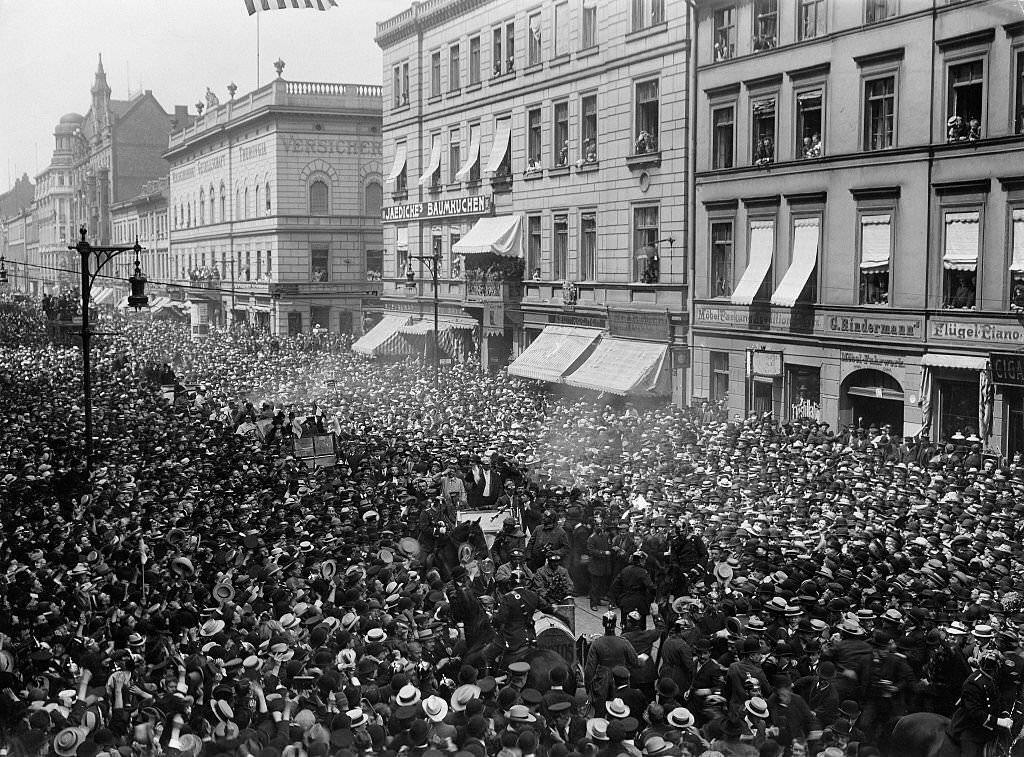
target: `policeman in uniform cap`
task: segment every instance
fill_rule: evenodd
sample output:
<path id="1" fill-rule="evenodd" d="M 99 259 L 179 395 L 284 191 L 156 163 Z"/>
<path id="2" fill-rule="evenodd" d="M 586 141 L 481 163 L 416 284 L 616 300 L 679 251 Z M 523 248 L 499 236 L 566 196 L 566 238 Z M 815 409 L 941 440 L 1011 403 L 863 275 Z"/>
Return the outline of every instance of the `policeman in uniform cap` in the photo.
<path id="1" fill-rule="evenodd" d="M 512 589 L 511 576 L 514 571 L 519 571 L 523 574 L 524 580 L 527 584 L 533 579 L 533 573 L 525 564 L 525 557 L 522 549 L 518 548 L 511 550 L 508 562 L 498 564 L 495 574 L 495 583 L 499 592 L 504 593 Z"/>
<path id="2" fill-rule="evenodd" d="M 1000 668 L 1000 653 L 990 648 L 980 655 L 977 669 L 964 682 L 960 698 L 950 724 L 950 732 L 954 739 L 959 741 L 961 757 L 981 757 L 986 745 L 998 736 L 1000 729 L 1010 729 L 1014 723 L 1001 704 L 996 678 Z"/>
<path id="3" fill-rule="evenodd" d="M 501 566 L 509 561 L 513 550 L 525 548 L 525 535 L 515 518 L 504 518 L 502 530 L 495 537 L 491 549 L 491 555 L 495 565 Z"/>
<path id="4" fill-rule="evenodd" d="M 603 715 L 603 708 L 613 689 L 613 680 L 612 670 L 620 665 L 630 671 L 637 668 L 639 664 L 638 656 L 634 647 L 628 640 L 616 635 L 617 618 L 615 611 L 608 611 L 603 616 L 604 635 L 595 639 L 588 650 L 584 670 L 586 687 L 599 714 Z"/>
<path id="5" fill-rule="evenodd" d="M 500 596 L 498 606 L 493 617 L 493 625 L 496 631 L 495 639 L 483 653 L 490 660 L 495 660 L 507 653 L 517 653 L 535 641 L 534 612 L 539 611 L 557 616 L 551 603 L 542 598 L 538 593 L 526 587 L 525 574 L 519 570 L 513 570 L 510 576 L 511 590 Z"/>

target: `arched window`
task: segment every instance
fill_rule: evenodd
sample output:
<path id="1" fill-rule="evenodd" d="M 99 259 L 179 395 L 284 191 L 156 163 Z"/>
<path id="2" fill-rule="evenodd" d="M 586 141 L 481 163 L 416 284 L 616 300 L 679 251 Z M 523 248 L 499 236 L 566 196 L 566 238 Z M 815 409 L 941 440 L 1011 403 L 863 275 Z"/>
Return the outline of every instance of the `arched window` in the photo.
<path id="1" fill-rule="evenodd" d="M 209 191 L 209 220 L 211 224 L 216 223 L 216 211 L 214 187 L 210 184 Z"/>
<path id="2" fill-rule="evenodd" d="M 191 202 L 186 204 L 186 227 L 192 227 Z"/>
<path id="3" fill-rule="evenodd" d="M 249 188 L 245 186 L 243 194 L 243 209 L 242 218 L 248 218 L 250 214 L 250 199 Z"/>
<path id="4" fill-rule="evenodd" d="M 371 217 L 380 217 L 383 195 L 381 183 L 371 182 L 366 186 L 364 199 L 365 215 Z"/>
<path id="5" fill-rule="evenodd" d="M 265 211 L 268 215 L 271 211 L 271 197 L 270 184 L 268 181 L 265 186 Z"/>
<path id="6" fill-rule="evenodd" d="M 242 197 L 240 189 L 236 189 L 235 216 L 235 220 L 239 220 L 243 217 L 242 212 Z"/>
<path id="7" fill-rule="evenodd" d="M 260 201 L 261 199 L 260 194 L 261 186 L 257 183 L 255 187 L 254 204 L 254 216 L 258 216 L 261 215 L 261 208 Z"/>
<path id="8" fill-rule="evenodd" d="M 325 181 L 318 179 L 311 183 L 309 189 L 309 211 L 311 215 L 327 215 L 329 212 L 329 193 L 328 186 Z"/>
<path id="9" fill-rule="evenodd" d="M 198 224 L 202 225 L 206 223 L 205 212 L 205 191 L 201 189 L 199 195 L 199 201 L 197 210 L 198 220 Z"/>
<path id="10" fill-rule="evenodd" d="M 226 194 L 225 185 L 222 183 L 220 186 L 220 217 L 222 222 L 225 222 L 227 219 L 226 202 Z"/>

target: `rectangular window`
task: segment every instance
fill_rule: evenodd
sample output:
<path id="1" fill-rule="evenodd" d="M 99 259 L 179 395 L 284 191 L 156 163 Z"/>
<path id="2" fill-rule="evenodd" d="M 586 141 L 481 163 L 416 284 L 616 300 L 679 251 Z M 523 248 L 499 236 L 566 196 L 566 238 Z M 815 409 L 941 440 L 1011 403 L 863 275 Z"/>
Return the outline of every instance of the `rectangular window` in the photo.
<path id="1" fill-rule="evenodd" d="M 816 367 L 802 366 L 786 366 L 786 385 L 788 390 L 789 420 L 808 419 L 816 422 L 821 420 L 820 390 L 820 369 Z"/>
<path id="2" fill-rule="evenodd" d="M 436 97 L 440 96 L 442 91 L 441 74 L 441 52 L 438 51 L 431 54 L 431 76 L 430 93 L 431 97 Z"/>
<path id="3" fill-rule="evenodd" d="M 541 164 L 541 116 L 542 116 L 540 107 L 529 110 L 527 120 L 528 124 L 527 167 L 528 172 L 540 170 Z"/>
<path id="4" fill-rule="evenodd" d="M 711 242 L 710 281 L 712 297 L 731 297 L 733 288 L 733 265 L 734 259 L 733 236 L 733 225 L 731 220 L 711 223 Z"/>
<path id="5" fill-rule="evenodd" d="M 596 213 L 590 212 L 582 212 L 580 220 L 580 245 L 579 276 L 580 280 L 593 281 L 597 279 L 597 238 Z"/>
<path id="6" fill-rule="evenodd" d="M 877 23 L 896 15 L 897 11 L 897 0 L 865 0 L 865 23 L 870 24 Z"/>
<path id="7" fill-rule="evenodd" d="M 725 169 L 734 167 L 734 138 L 735 126 L 734 119 L 735 109 L 733 105 L 716 108 L 712 111 L 712 169 Z"/>
<path id="8" fill-rule="evenodd" d="M 462 277 L 462 273 L 460 261 L 458 260 L 454 249 L 462 237 L 461 233 L 455 232 L 451 232 L 449 236 L 449 253 L 448 264 L 449 276 L 454 279 Z"/>
<path id="9" fill-rule="evenodd" d="M 449 182 L 454 183 L 458 181 L 456 175 L 461 167 L 461 148 L 460 144 L 461 130 L 458 126 L 450 130 L 449 137 Z"/>
<path id="10" fill-rule="evenodd" d="M 568 54 L 569 50 L 570 34 L 571 27 L 569 23 L 568 2 L 563 2 L 556 5 L 554 9 L 554 57 Z"/>
<path id="11" fill-rule="evenodd" d="M 864 149 L 873 151 L 891 148 L 895 143 L 895 76 L 886 76 L 865 82 L 865 138 Z"/>
<path id="12" fill-rule="evenodd" d="M 469 150 L 473 151 L 475 145 L 475 155 L 467 156 L 474 161 L 470 169 L 468 177 L 468 181 L 472 183 L 480 181 L 480 151 L 479 147 L 480 133 L 480 123 L 475 123 L 469 125 Z"/>
<path id="13" fill-rule="evenodd" d="M 974 309 L 977 291 L 977 267 L 980 244 L 980 214 L 977 210 L 970 212 L 945 212 L 944 218 L 943 295 L 943 307 L 954 309 Z"/>
<path id="14" fill-rule="evenodd" d="M 582 11 L 582 27 L 581 48 L 586 49 L 597 45 L 597 0 L 583 0 Z"/>
<path id="15" fill-rule="evenodd" d="M 505 55 L 506 57 L 506 72 L 511 74 L 515 69 L 515 28 L 514 23 L 510 23 L 506 25 Z"/>
<path id="16" fill-rule="evenodd" d="M 552 279 L 557 280 L 563 280 L 567 278 L 568 250 L 568 221 L 566 215 L 555 215 L 553 222 L 553 240 Z"/>
<path id="17" fill-rule="evenodd" d="M 637 138 L 634 147 L 634 154 L 643 154 L 658 151 L 659 121 L 659 81 L 655 79 L 636 83 L 635 89 L 636 105 L 635 117 Z"/>
<path id="18" fill-rule="evenodd" d="M 731 59 L 735 54 L 736 31 L 735 26 L 735 8 L 731 6 L 715 10 L 714 15 L 714 58 L 715 62 Z"/>
<path id="19" fill-rule="evenodd" d="M 982 138 L 982 122 L 984 111 L 984 64 L 980 59 L 956 65 L 950 66 L 947 117 L 947 142 L 975 140 Z"/>
<path id="20" fill-rule="evenodd" d="M 568 102 L 554 103 L 553 112 L 553 139 L 552 143 L 553 157 L 553 165 L 558 166 L 568 166 L 569 160 L 569 133 Z"/>
<path id="21" fill-rule="evenodd" d="M 460 70 L 460 49 L 458 44 L 450 46 L 449 57 L 449 91 L 452 92 L 459 90 L 461 87 Z"/>
<path id="22" fill-rule="evenodd" d="M 799 39 L 804 40 L 822 36 L 825 32 L 825 25 L 826 7 L 825 0 L 800 0 L 799 11 Z"/>
<path id="23" fill-rule="evenodd" d="M 752 105 L 752 163 L 756 165 L 766 165 L 774 162 L 775 157 L 776 101 L 774 97 L 755 100 Z"/>
<path id="24" fill-rule="evenodd" d="M 665 19 L 664 8 L 664 0 L 633 0 L 632 5 L 632 31 L 639 31 L 663 23 Z"/>
<path id="25" fill-rule="evenodd" d="M 1015 100 L 1013 132 L 1017 134 L 1024 134 L 1024 51 L 1016 53 L 1016 62 L 1014 86 Z"/>
<path id="26" fill-rule="evenodd" d="M 634 208 L 633 215 L 633 221 L 634 280 L 643 283 L 657 283 L 660 279 L 660 262 L 657 245 L 659 237 L 659 206 L 643 206 Z"/>
<path id="27" fill-rule="evenodd" d="M 383 271 L 383 260 L 384 250 L 367 250 L 365 254 L 366 276 L 367 280 L 374 281 L 378 281 L 382 279 Z M 270 271 L 268 261 L 268 276 Z"/>
<path id="28" fill-rule="evenodd" d="M 503 71 L 503 58 L 502 53 L 503 29 L 499 27 L 492 30 L 492 76 L 496 77 L 501 75 Z"/>
<path id="29" fill-rule="evenodd" d="M 753 48 L 754 52 L 772 49 L 778 46 L 778 0 L 754 0 L 753 9 Z"/>
<path id="30" fill-rule="evenodd" d="M 401 72 L 401 66 L 395 66 L 393 70 L 393 82 L 394 106 L 396 109 L 402 105 Z"/>
<path id="31" fill-rule="evenodd" d="M 889 305 L 890 273 L 890 261 L 892 250 L 892 214 L 873 214 L 860 216 L 860 305 Z"/>
<path id="32" fill-rule="evenodd" d="M 469 80 L 470 84 L 476 84 L 480 82 L 481 78 L 481 41 L 479 35 L 470 39 L 469 44 Z"/>
<path id="33" fill-rule="evenodd" d="M 316 282 L 325 282 L 329 280 L 329 248 L 325 246 L 315 246 L 311 248 L 311 281 Z"/>
<path id="34" fill-rule="evenodd" d="M 796 125 L 797 135 L 796 155 L 800 158 L 805 159 L 819 158 L 823 156 L 823 145 L 821 136 L 823 128 L 823 90 L 816 89 L 797 94 L 797 121 Z"/>
<path id="35" fill-rule="evenodd" d="M 539 64 L 542 59 L 542 51 L 541 46 L 542 40 L 541 17 L 540 12 L 529 16 L 528 64 L 531 66 Z"/>
<path id="36" fill-rule="evenodd" d="M 1010 290 L 1009 303 L 1011 311 L 1019 312 L 1024 310 L 1024 209 L 1016 208 L 1012 210 L 1011 246 L 1012 246 L 1010 269 Z"/>
<path id="37" fill-rule="evenodd" d="M 541 276 L 541 216 L 528 216 L 527 263 L 527 268 L 530 272 L 530 277 L 535 280 L 540 280 Z"/>
<path id="38" fill-rule="evenodd" d="M 978 430 L 979 381 L 980 372 L 960 372 L 960 376 L 968 376 L 967 380 L 961 379 L 944 378 L 935 381 L 938 403 L 939 434 L 936 439 L 951 439 L 957 434 L 967 438 Z"/>
<path id="39" fill-rule="evenodd" d="M 409 100 L 410 84 L 409 67 L 409 63 L 403 63 L 402 68 L 402 105 L 409 105 Z"/>
<path id="40" fill-rule="evenodd" d="M 710 375 L 709 398 L 712 402 L 723 403 L 727 402 L 729 390 L 729 354 L 725 352 L 710 352 Z"/>
<path id="41" fill-rule="evenodd" d="M 598 129 L 597 106 L 597 94 L 591 94 L 581 97 L 581 143 L 582 147 L 581 154 L 585 163 L 593 163 L 597 161 L 597 143 Z"/>

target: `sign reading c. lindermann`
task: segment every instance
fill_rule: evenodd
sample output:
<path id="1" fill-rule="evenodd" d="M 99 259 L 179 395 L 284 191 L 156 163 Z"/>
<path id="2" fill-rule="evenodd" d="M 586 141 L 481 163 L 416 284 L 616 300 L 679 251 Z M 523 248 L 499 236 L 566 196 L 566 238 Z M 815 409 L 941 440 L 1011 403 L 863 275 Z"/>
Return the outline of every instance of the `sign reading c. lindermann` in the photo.
<path id="1" fill-rule="evenodd" d="M 491 214 L 493 207 L 493 195 L 476 195 L 443 200 L 387 206 L 382 208 L 382 223 L 402 223 L 410 221 L 429 219 L 430 220 L 462 216 L 479 216 Z"/>

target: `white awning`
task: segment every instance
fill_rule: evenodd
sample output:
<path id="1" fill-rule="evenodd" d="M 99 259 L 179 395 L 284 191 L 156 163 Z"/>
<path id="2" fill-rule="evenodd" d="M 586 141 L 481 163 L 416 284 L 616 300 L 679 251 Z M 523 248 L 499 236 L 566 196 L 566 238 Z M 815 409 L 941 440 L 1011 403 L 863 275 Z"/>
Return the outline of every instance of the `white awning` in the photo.
<path id="1" fill-rule="evenodd" d="M 774 249 L 774 220 L 752 222 L 750 226 L 749 257 L 748 264 L 733 292 L 731 299 L 732 304 L 750 305 L 761 286 L 772 264 Z"/>
<path id="2" fill-rule="evenodd" d="M 506 118 L 496 122 L 496 130 L 490 153 L 486 167 L 486 171 L 491 172 L 496 172 L 499 168 L 505 157 L 510 147 L 511 131 L 511 118 Z"/>
<path id="3" fill-rule="evenodd" d="M 398 328 L 398 332 L 405 336 L 421 336 L 433 332 L 433 320 L 424 319 L 403 325 Z"/>
<path id="4" fill-rule="evenodd" d="M 396 229 L 396 251 L 408 251 L 408 226 L 398 226 Z"/>
<path id="5" fill-rule="evenodd" d="M 473 330 L 478 324 L 476 320 L 470 317 L 462 317 L 450 316 L 438 316 L 438 330 L 440 334 L 452 330 Z M 434 329 L 434 321 L 432 316 L 427 317 L 399 327 L 398 331 L 403 335 L 421 336 L 432 333 Z"/>
<path id="6" fill-rule="evenodd" d="M 101 287 L 91 293 L 91 304 L 94 305 L 108 304 L 109 301 L 112 305 L 112 302 L 116 291 L 112 288 L 105 287 Z"/>
<path id="7" fill-rule="evenodd" d="M 478 127 L 470 131 L 472 132 L 468 155 L 464 164 L 456 174 L 457 181 L 467 181 L 472 170 L 479 160 L 480 140 L 480 128 Z"/>
<path id="8" fill-rule="evenodd" d="M 421 186 L 430 183 L 432 175 L 440 168 L 442 144 L 439 135 L 436 135 L 432 142 L 431 151 L 428 165 L 425 171 L 420 177 L 418 183 Z"/>
<path id="9" fill-rule="evenodd" d="M 520 377 L 555 383 L 562 383 L 564 374 L 571 370 L 580 358 L 601 334 L 601 330 L 555 325 L 548 325 L 537 337 L 507 368 L 508 374 Z"/>
<path id="10" fill-rule="evenodd" d="M 171 300 L 169 297 L 157 296 L 149 304 L 151 312 L 155 313 L 164 308 L 171 305 Z"/>
<path id="11" fill-rule="evenodd" d="M 980 236 L 980 217 L 978 212 L 968 212 L 964 213 L 945 213 L 945 251 L 943 261 L 944 268 L 953 270 L 968 271 L 976 270 L 978 256 Z"/>
<path id="12" fill-rule="evenodd" d="M 386 315 L 372 329 L 357 340 L 352 346 L 352 351 L 367 356 L 386 354 L 404 354 L 412 351 L 412 347 L 398 334 L 398 329 L 409 322 L 411 316 L 403 315 Z"/>
<path id="13" fill-rule="evenodd" d="M 860 267 L 862 271 L 879 273 L 885 271 L 889 267 L 891 247 L 891 214 L 861 216 L 861 258 Z"/>
<path id="14" fill-rule="evenodd" d="M 128 302 L 128 296 L 123 296 L 116 306 L 117 309 L 126 309 L 129 307 Z"/>
<path id="15" fill-rule="evenodd" d="M 666 388 L 664 367 L 669 348 L 664 344 L 608 337 L 602 339 L 592 353 L 578 369 L 565 377 L 564 383 L 574 386 L 621 395 L 638 394 L 663 394 Z"/>
<path id="16" fill-rule="evenodd" d="M 1010 267 L 1010 271 L 1017 272 L 1024 272 L 1024 209 L 1014 209 L 1012 215 L 1012 258 Z"/>
<path id="17" fill-rule="evenodd" d="M 480 217 L 467 234 L 452 247 L 453 254 L 478 254 L 491 252 L 512 257 L 522 257 L 521 232 L 522 216 L 516 215 Z"/>
<path id="18" fill-rule="evenodd" d="M 926 353 L 922 356 L 921 365 L 931 367 L 954 368 L 960 369 L 981 371 L 987 369 L 987 359 L 983 357 L 979 357 L 944 353 Z"/>
<path id="19" fill-rule="evenodd" d="M 405 142 L 400 142 L 396 144 L 395 159 L 392 167 L 387 177 L 387 181 L 393 181 L 405 170 L 407 159 L 407 146 Z"/>
<path id="20" fill-rule="evenodd" d="M 819 246 L 820 218 L 799 218 L 794 221 L 793 254 L 791 263 L 771 299 L 771 304 L 789 307 L 794 306 L 815 267 Z"/>

